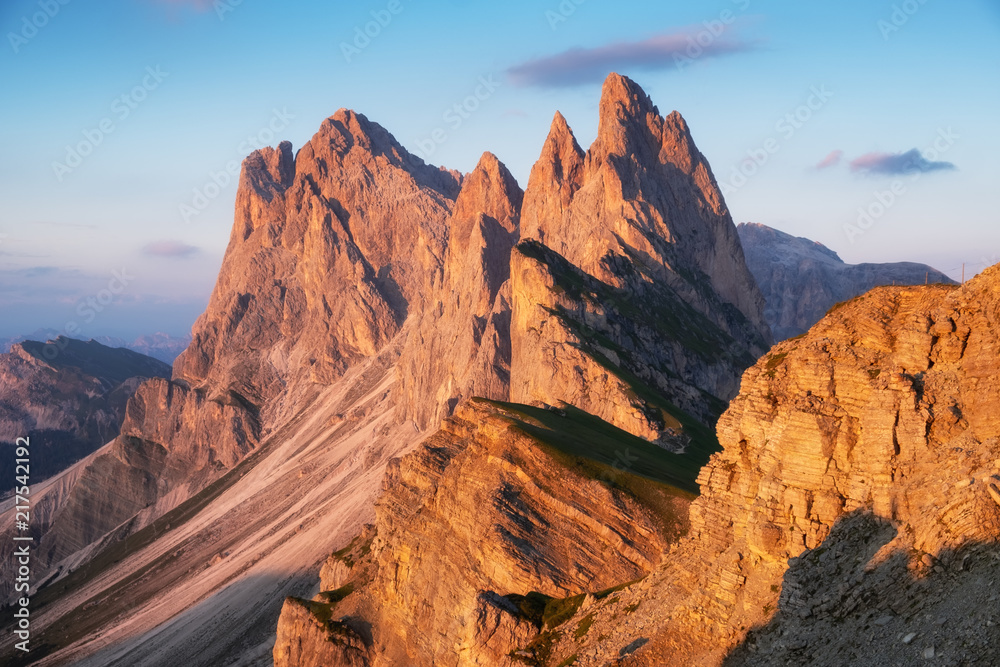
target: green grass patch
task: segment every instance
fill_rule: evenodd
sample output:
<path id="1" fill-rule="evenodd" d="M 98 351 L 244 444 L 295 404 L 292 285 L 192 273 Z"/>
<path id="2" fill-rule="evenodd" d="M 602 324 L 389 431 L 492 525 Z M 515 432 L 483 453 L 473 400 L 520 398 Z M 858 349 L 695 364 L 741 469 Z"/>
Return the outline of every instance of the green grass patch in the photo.
<path id="1" fill-rule="evenodd" d="M 354 582 L 350 582 L 338 588 L 330 591 L 326 591 L 319 593 L 319 595 L 325 604 L 335 605 L 347 597 L 354 592 L 355 588 Z"/>
<path id="2" fill-rule="evenodd" d="M 697 476 L 703 464 L 701 452 L 695 453 L 675 454 L 614 426 L 591 414 L 567 404 L 561 413 L 539 407 L 474 398 L 474 401 L 490 404 L 503 414 L 516 421 L 516 428 L 532 437 L 569 467 L 592 477 L 612 481 L 639 477 L 692 494 L 698 494 Z"/>
<path id="3" fill-rule="evenodd" d="M 594 614 L 591 613 L 582 618 L 574 632 L 575 639 L 580 640 L 585 636 L 591 627 L 594 621 Z"/>
<path id="4" fill-rule="evenodd" d="M 768 355 L 766 365 L 766 375 L 770 378 L 774 378 L 776 374 L 776 370 L 787 357 L 789 353 L 785 352 L 784 353 L 772 354 Z"/>

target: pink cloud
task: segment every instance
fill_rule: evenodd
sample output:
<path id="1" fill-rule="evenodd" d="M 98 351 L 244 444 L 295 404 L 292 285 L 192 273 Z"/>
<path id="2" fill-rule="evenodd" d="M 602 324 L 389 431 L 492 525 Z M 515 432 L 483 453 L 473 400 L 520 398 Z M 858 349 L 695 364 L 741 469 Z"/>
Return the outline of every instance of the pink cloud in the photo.
<path id="1" fill-rule="evenodd" d="M 836 149 L 832 151 L 815 166 L 816 169 L 821 170 L 838 164 L 841 160 L 843 155 L 843 151 L 839 149 Z"/>

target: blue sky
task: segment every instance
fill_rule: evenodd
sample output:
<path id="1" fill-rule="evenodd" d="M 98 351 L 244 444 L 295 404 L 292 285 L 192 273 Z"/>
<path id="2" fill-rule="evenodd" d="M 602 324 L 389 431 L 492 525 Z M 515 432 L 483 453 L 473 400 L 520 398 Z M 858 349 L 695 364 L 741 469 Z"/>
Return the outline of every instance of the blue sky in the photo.
<path id="1" fill-rule="evenodd" d="M 664 113 L 676 109 L 684 115 L 723 188 L 735 221 L 757 221 L 825 243 L 848 261 L 925 261 L 959 278 L 963 261 L 969 274 L 1000 260 L 1000 227 L 992 197 L 1000 151 L 1000 2 L 983 0 L 781 2 L 722 0 L 715 2 L 483 1 L 267 2 L 263 0 L 69 0 L 7 0 L 0 8 L 1 144 L 5 158 L 0 166 L 0 337 L 74 323 L 80 337 L 188 331 L 213 286 L 232 222 L 236 178 L 226 173 L 255 146 L 290 139 L 297 150 L 340 106 L 361 111 L 431 162 L 469 171 L 486 149 L 498 154 L 524 186 L 556 110 L 563 111 L 584 147 L 595 137 L 600 80 L 613 69 L 641 83 Z M 380 17 L 383 23 L 366 42 L 357 35 Z"/>

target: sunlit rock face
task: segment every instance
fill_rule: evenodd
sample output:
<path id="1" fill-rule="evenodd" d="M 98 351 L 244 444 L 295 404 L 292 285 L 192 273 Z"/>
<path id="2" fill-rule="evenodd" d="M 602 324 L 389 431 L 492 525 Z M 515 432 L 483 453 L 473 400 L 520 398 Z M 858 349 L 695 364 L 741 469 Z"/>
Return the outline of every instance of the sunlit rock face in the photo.
<path id="1" fill-rule="evenodd" d="M 591 630 L 606 635 L 601 645 L 563 639 L 553 654 L 559 660 L 579 651 L 581 665 L 602 665 L 639 638 L 647 639 L 621 665 L 657 664 L 667 656 L 681 664 L 916 664 L 932 646 L 939 657 L 990 662 L 998 636 L 990 583 L 1000 572 L 1000 423 L 995 404 L 1000 393 L 1000 267 L 994 267 L 963 286 L 882 287 L 837 308 L 800 338 L 780 343 L 744 374 L 741 390 L 719 422 L 718 435 L 723 448 L 700 473 L 701 496 L 691 505 L 689 535 L 665 554 L 663 564 L 643 582 L 623 592 L 618 603 L 599 606 Z M 613 620 L 633 605 L 639 605 L 625 626 Z"/>
<path id="2" fill-rule="evenodd" d="M 686 122 L 675 112 L 664 118 L 641 89 L 626 77 L 611 75 L 605 84 L 601 100 L 598 138 L 586 153 L 580 148 L 564 118 L 558 113 L 523 194 L 506 169 L 489 153 L 465 179 L 453 213 L 443 272 L 430 278 L 422 311 L 403 356 L 400 409 L 423 426 L 432 426 L 470 395 L 533 404 L 569 403 L 589 411 L 634 434 L 680 449 L 686 439 L 673 413 L 679 410 L 711 425 L 738 387 L 739 374 L 766 349 L 771 337 L 763 316 L 763 300 L 746 266 L 735 228 L 707 163 L 695 146 Z"/>

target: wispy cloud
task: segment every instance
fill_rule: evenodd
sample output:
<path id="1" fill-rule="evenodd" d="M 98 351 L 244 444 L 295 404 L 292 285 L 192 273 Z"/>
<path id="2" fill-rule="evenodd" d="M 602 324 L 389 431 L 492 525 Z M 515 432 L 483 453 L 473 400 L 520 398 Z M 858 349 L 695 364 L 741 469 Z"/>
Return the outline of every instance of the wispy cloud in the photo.
<path id="1" fill-rule="evenodd" d="M 593 48 L 574 48 L 552 56 L 533 59 L 509 68 L 506 75 L 517 86 L 566 87 L 602 82 L 610 72 L 627 73 L 630 69 L 657 70 L 679 66 L 692 60 L 751 51 L 758 47 L 758 43 L 741 39 L 729 34 L 740 21 L 727 26 L 706 44 L 697 41 L 698 34 L 705 31 L 704 25 L 659 34 L 641 41 L 623 41 Z"/>
<path id="2" fill-rule="evenodd" d="M 198 252 L 198 248 L 184 243 L 180 241 L 170 240 L 163 240 L 150 243 L 142 248 L 142 253 L 148 256 L 172 258 L 186 258 Z"/>
<path id="3" fill-rule="evenodd" d="M 818 163 L 814 166 L 818 170 L 826 169 L 839 163 L 843 156 L 843 150 L 837 149 L 832 151 Z"/>
<path id="4" fill-rule="evenodd" d="M 901 153 L 892 153 L 874 152 L 863 155 L 851 161 L 849 165 L 852 171 L 880 175 L 900 175 L 957 169 L 953 163 L 945 161 L 931 161 L 926 159 L 917 148 Z"/>

